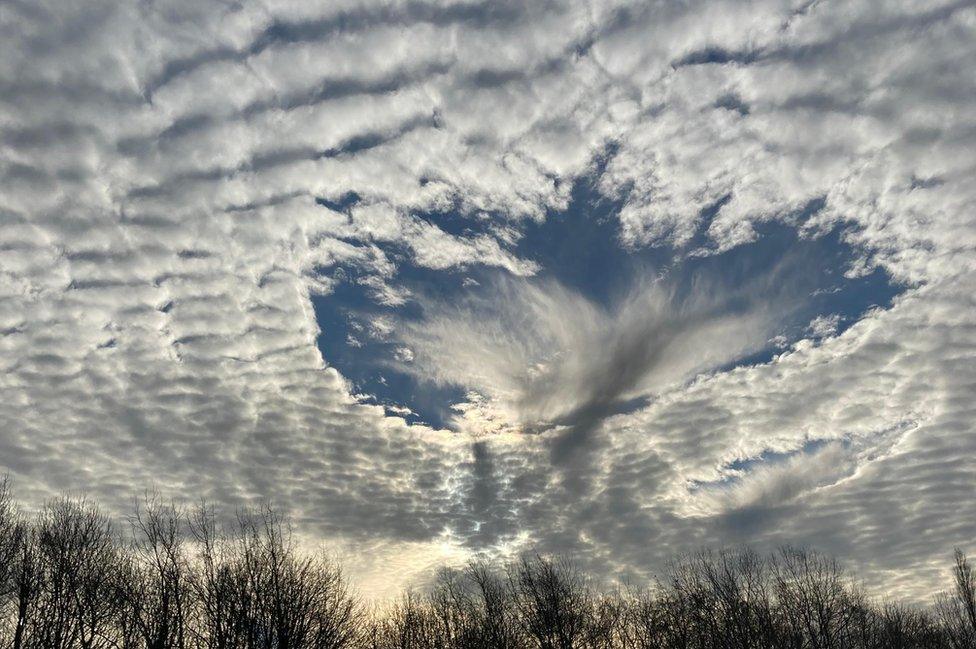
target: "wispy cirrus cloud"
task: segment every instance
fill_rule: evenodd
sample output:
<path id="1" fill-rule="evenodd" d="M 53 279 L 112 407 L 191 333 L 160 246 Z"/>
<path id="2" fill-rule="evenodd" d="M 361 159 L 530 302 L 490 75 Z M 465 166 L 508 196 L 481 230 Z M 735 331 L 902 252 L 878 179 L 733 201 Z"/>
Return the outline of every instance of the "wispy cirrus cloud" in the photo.
<path id="1" fill-rule="evenodd" d="M 528 434 L 563 429 L 575 431 L 580 443 L 607 416 L 637 407 L 657 391 L 693 377 L 695 373 L 722 365 L 763 346 L 776 325 L 779 305 L 757 302 L 731 306 L 739 296 L 716 294 L 715 289 L 697 285 L 694 293 L 681 297 L 663 281 L 642 277 L 609 308 L 596 304 L 579 293 L 552 280 L 516 280 L 500 277 L 486 290 L 453 303 L 426 302 L 422 319 L 401 324 L 396 335 L 412 355 L 399 369 L 416 374 L 420 380 L 461 387 L 479 396 L 460 406 L 456 426 L 475 435 L 494 429 Z M 495 422 L 481 431 L 487 416 Z"/>

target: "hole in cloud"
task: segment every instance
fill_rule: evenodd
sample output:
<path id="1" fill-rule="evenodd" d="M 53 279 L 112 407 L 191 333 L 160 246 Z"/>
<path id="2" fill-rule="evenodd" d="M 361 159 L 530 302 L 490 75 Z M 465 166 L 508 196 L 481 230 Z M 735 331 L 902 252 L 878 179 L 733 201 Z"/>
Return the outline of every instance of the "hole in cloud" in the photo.
<path id="1" fill-rule="evenodd" d="M 859 448 L 865 443 L 855 444 L 847 438 L 838 440 L 810 440 L 794 450 L 785 452 L 766 451 L 757 457 L 737 459 L 723 467 L 724 476 L 717 481 L 693 483 L 688 491 L 695 497 L 686 504 L 686 514 L 694 516 L 718 517 L 717 522 L 728 534 L 739 535 L 758 532 L 773 525 L 794 501 L 815 490 L 828 487 L 850 477 L 857 469 L 859 461 Z"/>
<path id="2" fill-rule="evenodd" d="M 620 243 L 616 214 L 619 207 L 580 182 L 574 189 L 568 209 L 499 236 L 497 220 L 444 212 L 417 217 L 461 240 L 494 236 L 508 255 L 533 265 L 534 275 L 518 277 L 501 268 L 460 263 L 443 268 L 426 268 L 413 253 L 396 243 L 378 244 L 396 267 L 396 274 L 381 281 L 406 298 L 400 303 L 378 302 L 368 268 L 339 268 L 333 294 L 312 298 L 321 332 L 318 343 L 326 361 L 341 370 L 364 400 L 379 403 L 408 421 L 473 433 L 559 433 L 569 449 L 584 442 L 606 417 L 642 408 L 663 390 L 706 372 L 719 372 L 767 361 L 802 338 L 820 339 L 841 333 L 872 307 L 888 305 L 899 290 L 881 270 L 856 275 L 846 272 L 863 256 L 846 242 L 842 228 L 815 237 L 801 234 L 803 211 L 793 221 L 799 227 L 778 223 L 757 224 L 755 241 L 720 252 L 702 252 L 700 235 L 682 250 L 669 247 L 627 248 Z M 702 212 L 702 233 L 721 205 Z"/>
<path id="3" fill-rule="evenodd" d="M 745 536 L 772 527 L 781 516 L 803 498 L 822 489 L 830 489 L 851 478 L 871 465 L 889 456 L 917 425 L 913 420 L 907 419 L 892 426 L 877 430 L 867 435 L 850 435 L 828 439 L 809 439 L 788 450 L 767 449 L 755 456 L 738 458 L 725 464 L 718 470 L 719 478 L 707 481 L 695 480 L 688 483 L 688 493 L 693 497 L 685 502 L 683 514 L 692 517 L 714 517 L 726 533 L 738 536 Z"/>
<path id="4" fill-rule="evenodd" d="M 848 448 L 850 444 L 849 440 L 833 440 L 813 439 L 805 442 L 797 448 L 786 451 L 767 449 L 755 456 L 738 458 L 727 463 L 720 469 L 722 478 L 708 482 L 692 481 L 688 490 L 694 494 L 716 490 L 728 492 L 741 487 L 750 476 L 755 476 L 757 472 L 775 470 L 780 471 L 797 463 L 796 461 L 816 455 L 830 445 L 836 445 L 840 448 Z"/>

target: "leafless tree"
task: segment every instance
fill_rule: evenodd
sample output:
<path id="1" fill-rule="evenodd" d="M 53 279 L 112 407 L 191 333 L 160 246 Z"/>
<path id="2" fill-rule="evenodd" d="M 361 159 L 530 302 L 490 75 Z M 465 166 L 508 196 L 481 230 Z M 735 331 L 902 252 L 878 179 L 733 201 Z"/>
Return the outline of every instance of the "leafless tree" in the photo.
<path id="1" fill-rule="evenodd" d="M 976 575 L 966 556 L 961 549 L 956 548 L 954 554 L 953 576 L 954 590 L 950 593 L 941 594 L 937 603 L 937 612 L 944 632 L 951 647 L 957 649 L 976 647 Z"/>
<path id="2" fill-rule="evenodd" d="M 524 646 L 525 642 L 516 614 L 515 602 L 502 574 L 486 562 L 473 561 L 462 569 L 442 570 L 439 574 L 428 600 L 439 626 L 443 640 L 448 646 L 460 649 L 473 649 L 492 648 L 505 649 Z"/>
<path id="3" fill-rule="evenodd" d="M 60 498 L 46 505 L 36 526 L 36 530 L 25 547 L 24 569 L 30 573 L 37 597 L 26 621 L 27 628 L 21 641 L 25 646 L 49 649 L 98 649 L 111 647 L 114 642 L 115 623 L 121 609 L 119 559 L 117 543 L 108 520 L 96 507 L 83 500 Z"/>
<path id="4" fill-rule="evenodd" d="M 239 638 L 239 631 L 236 627 L 236 594 L 233 587 L 233 577 L 229 545 L 220 535 L 214 510 L 202 503 L 188 517 L 189 529 L 196 545 L 197 563 L 190 577 L 190 588 L 198 608 L 198 616 L 191 630 L 192 645 L 199 649 L 234 649 Z"/>
<path id="5" fill-rule="evenodd" d="M 627 611 L 630 604 L 622 593 L 616 589 L 609 592 L 592 596 L 588 605 L 588 617 L 583 645 L 587 649 L 613 649 L 626 646 L 628 636 L 624 630 L 627 619 Z"/>
<path id="6" fill-rule="evenodd" d="M 664 590 L 660 587 L 655 590 L 631 586 L 623 597 L 622 619 L 618 622 L 619 645 L 628 649 L 652 649 L 671 646 L 667 641 L 669 620 L 664 602 Z"/>
<path id="7" fill-rule="evenodd" d="M 16 575 L 18 551 L 24 530 L 11 497 L 8 480 L 4 477 L 0 482 L 0 633 L 9 634 L 13 630 L 8 627 L 16 621 L 11 614 L 16 602 Z"/>
<path id="8" fill-rule="evenodd" d="M 483 561 L 470 563 L 465 570 L 465 575 L 474 588 L 477 605 L 475 617 L 478 637 L 482 639 L 482 643 L 471 646 L 483 647 L 496 647 L 500 649 L 512 649 L 524 645 L 524 639 L 515 616 L 515 602 L 506 588 L 506 584 L 499 573 L 489 564 Z"/>
<path id="9" fill-rule="evenodd" d="M 540 649 L 575 649 L 583 646 L 590 613 L 590 595 L 583 576 L 568 561 L 535 555 L 531 557 L 524 557 L 509 568 L 508 575 L 508 584 L 514 603 L 517 617 L 526 635 Z"/>
<path id="10" fill-rule="evenodd" d="M 31 640 L 30 631 L 35 625 L 31 624 L 40 601 L 42 582 L 42 568 L 39 555 L 36 531 L 21 521 L 16 528 L 15 554 L 10 575 L 11 584 L 10 589 L 11 593 L 12 623 L 14 630 L 11 640 L 11 648 L 18 649 L 35 645 Z"/>
<path id="11" fill-rule="evenodd" d="M 193 613 L 193 603 L 190 586 L 191 565 L 185 546 L 183 512 L 173 504 L 163 504 L 155 495 L 147 495 L 143 500 L 136 503 L 135 512 L 130 520 L 132 534 L 131 547 L 123 582 L 127 618 L 123 630 L 126 636 L 135 636 L 139 646 L 145 649 L 187 649 L 189 638 L 189 626 Z"/>
<path id="12" fill-rule="evenodd" d="M 428 599 L 410 591 L 385 612 L 375 616 L 364 636 L 363 646 L 367 649 L 451 649 L 444 635 L 442 625 Z"/>
<path id="13" fill-rule="evenodd" d="M 849 638 L 857 607 L 861 602 L 862 596 L 835 559 L 806 550 L 789 547 L 779 549 L 771 564 L 775 590 L 780 613 L 778 622 L 786 633 L 777 640 L 783 646 L 826 649 L 853 645 Z"/>
<path id="14" fill-rule="evenodd" d="M 946 647 L 943 636 L 931 616 L 922 610 L 889 602 L 884 604 L 879 610 L 863 607 L 863 617 L 867 620 L 874 620 L 873 624 L 868 624 L 868 632 L 861 635 L 859 644 L 867 649 L 941 649 Z"/>
<path id="15" fill-rule="evenodd" d="M 431 648 L 472 649 L 512 649 L 527 646 L 516 617 L 514 603 L 503 574 L 486 562 L 475 561 L 460 569 L 443 569 L 439 571 L 431 588 L 424 594 L 410 593 L 395 605 L 389 613 L 373 623 L 366 646 L 377 649 Z"/>
<path id="16" fill-rule="evenodd" d="M 5 482 L 0 481 L 0 649 L 825 649 L 976 649 L 976 576 L 965 555 L 957 550 L 952 571 L 955 588 L 940 599 L 932 614 L 918 607 L 871 600 L 834 560 L 811 551 L 786 547 L 767 557 L 751 551 L 703 551 L 682 557 L 651 587 L 598 591 L 568 559 L 533 555 L 501 566 L 484 561 L 438 572 L 429 588 L 409 593 L 392 606 L 365 613 L 351 595 L 338 565 L 302 548 L 283 518 L 270 508 L 238 515 L 235 524 L 219 524 L 214 510 L 203 506 L 188 513 L 151 495 L 138 502 L 126 537 L 116 536 L 108 519 L 86 500 L 56 499 L 30 518 L 14 506 Z"/>
<path id="17" fill-rule="evenodd" d="M 777 641 L 767 560 L 749 550 L 736 552 L 724 551 L 717 553 L 702 550 L 672 569 L 668 601 L 679 609 L 670 614 L 673 626 L 685 626 L 686 641 L 696 646 L 708 646 L 713 638 L 722 638 L 722 646 L 737 649 L 749 649 L 772 646 Z"/>
<path id="18" fill-rule="evenodd" d="M 193 583 L 200 604 L 202 623 L 195 635 L 197 644 L 214 649 L 339 649 L 353 645 L 359 631 L 359 612 L 338 567 L 329 561 L 299 553 L 282 519 L 269 507 L 258 514 L 241 514 L 233 539 L 220 539 L 213 514 L 204 509 L 197 511 L 190 528 L 199 545 L 201 566 Z"/>

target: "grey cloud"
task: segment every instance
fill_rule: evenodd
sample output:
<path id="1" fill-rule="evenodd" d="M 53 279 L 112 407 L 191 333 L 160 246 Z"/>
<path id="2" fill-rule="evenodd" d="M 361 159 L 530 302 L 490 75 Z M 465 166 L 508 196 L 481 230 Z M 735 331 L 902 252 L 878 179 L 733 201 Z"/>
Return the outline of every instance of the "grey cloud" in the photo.
<path id="1" fill-rule="evenodd" d="M 519 531 L 519 526 L 511 511 L 510 498 L 511 494 L 499 478 L 499 468 L 495 462 L 494 452 L 487 441 L 482 440 L 471 443 L 470 483 L 463 508 L 458 513 L 456 525 L 460 536 L 472 547 L 479 550 L 489 549 L 500 542 L 516 535 Z"/>
<path id="2" fill-rule="evenodd" d="M 146 85 L 147 92 L 151 94 L 180 76 L 208 64 L 221 61 L 243 61 L 264 51 L 270 47 L 292 45 L 305 42 L 326 40 L 340 33 L 354 32 L 382 26 L 406 26 L 419 23 L 438 25 L 464 24 L 475 28 L 509 24 L 525 16 L 525 10 L 514 3 L 505 2 L 457 3 L 440 6 L 434 3 L 415 1 L 394 6 L 364 7 L 339 12 L 334 15 L 308 21 L 275 20 L 261 31 L 252 42 L 242 49 L 224 47 L 203 51 L 192 56 L 168 62 L 160 73 Z"/>
<path id="3" fill-rule="evenodd" d="M 752 49 L 732 50 L 717 46 L 706 47 L 689 53 L 672 63 L 672 67 L 709 64 L 729 64 L 748 65 L 760 62 L 787 60 L 801 65 L 807 62 L 818 64 L 826 56 L 834 56 L 839 48 L 861 45 L 865 39 L 882 38 L 898 32 L 913 30 L 922 30 L 932 24 L 949 19 L 959 10 L 971 8 L 972 4 L 969 0 L 957 0 L 919 12 L 908 12 L 887 16 L 869 15 L 861 20 L 852 22 L 828 37 L 811 43 L 793 44 L 776 44 Z M 791 19 L 807 15 L 812 6 L 801 12 L 795 12 Z"/>
<path id="4" fill-rule="evenodd" d="M 255 100 L 229 116 L 222 116 L 204 113 L 181 116 L 158 133 L 120 142 L 120 150 L 129 155 L 143 153 L 155 146 L 164 145 L 169 140 L 192 136 L 219 123 L 225 123 L 234 119 L 245 120 L 270 111 L 288 111 L 332 101 L 363 95 L 378 95 L 395 93 L 408 86 L 417 84 L 448 72 L 452 66 L 451 62 L 434 61 L 425 65 L 407 67 L 393 70 L 374 79 L 364 79 L 354 76 L 325 78 L 312 87 L 294 91 L 285 95 Z"/>
<path id="5" fill-rule="evenodd" d="M 182 189 L 189 183 L 202 183 L 213 182 L 240 174 L 253 172 L 257 173 L 278 167 L 304 161 L 311 161 L 354 154 L 380 146 L 395 140 L 404 134 L 419 128 L 437 128 L 438 122 L 436 115 L 431 116 L 421 116 L 410 119 L 391 130 L 360 133 L 333 147 L 323 150 L 308 148 L 285 149 L 260 153 L 232 168 L 213 168 L 181 173 L 166 179 L 162 182 L 151 186 L 136 187 L 129 192 L 128 196 L 133 199 L 161 197 Z"/>

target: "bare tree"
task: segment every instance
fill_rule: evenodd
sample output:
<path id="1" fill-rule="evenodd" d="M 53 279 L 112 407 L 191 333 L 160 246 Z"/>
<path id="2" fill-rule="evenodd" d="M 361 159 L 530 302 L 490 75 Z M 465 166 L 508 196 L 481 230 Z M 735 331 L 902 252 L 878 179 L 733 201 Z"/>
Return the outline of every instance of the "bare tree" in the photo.
<path id="1" fill-rule="evenodd" d="M 862 596 L 848 579 L 844 571 L 834 559 L 806 550 L 784 546 L 776 555 L 771 563 L 780 617 L 779 622 L 787 633 L 778 641 L 785 646 L 809 647 L 813 649 L 831 649 L 850 645 L 849 636 L 854 620 L 854 614 Z"/>
<path id="2" fill-rule="evenodd" d="M 619 645 L 631 649 L 653 649 L 674 645 L 666 640 L 668 633 L 668 621 L 664 599 L 664 589 L 652 590 L 630 587 L 624 598 L 623 616 L 618 625 Z"/>
<path id="3" fill-rule="evenodd" d="M 867 649 L 939 649 L 946 646 L 944 639 L 933 619 L 925 611 L 893 603 L 885 603 L 878 611 L 864 606 L 863 613 L 865 619 L 874 620 L 874 624 L 869 626 L 869 632 L 861 636 L 859 644 Z"/>
<path id="4" fill-rule="evenodd" d="M 957 649 L 976 647 L 976 577 L 967 557 L 960 548 L 956 548 L 954 554 L 953 576 L 954 588 L 953 593 L 942 593 L 937 602 L 937 612 L 944 632 L 951 647 Z"/>
<path id="5" fill-rule="evenodd" d="M 512 649 L 524 645 L 524 639 L 515 616 L 515 603 L 500 574 L 486 562 L 472 562 L 465 568 L 465 575 L 475 589 L 476 604 L 477 636 L 482 639 L 482 643 L 471 646 L 486 647 L 496 647 L 500 649 Z"/>
<path id="6" fill-rule="evenodd" d="M 619 590 L 614 590 L 597 596 L 592 596 L 588 607 L 589 611 L 583 644 L 587 649 L 613 649 L 624 646 L 628 636 L 624 631 L 624 627 L 627 617 L 627 610 L 630 604 Z"/>
<path id="7" fill-rule="evenodd" d="M 746 649 L 772 646 L 777 641 L 767 561 L 751 550 L 733 552 L 728 550 L 717 553 L 702 551 L 685 560 L 680 566 L 672 569 L 670 601 L 681 609 L 670 616 L 679 620 L 676 624 L 685 626 L 692 637 L 687 639 L 698 645 L 707 645 L 710 638 L 723 637 L 722 647 Z"/>
<path id="8" fill-rule="evenodd" d="M 13 649 L 19 649 L 37 644 L 31 642 L 30 631 L 35 625 L 31 624 L 40 601 L 43 576 L 39 554 L 36 531 L 21 521 L 16 528 L 16 549 L 10 577 L 11 583 L 12 614 L 14 630 L 11 645 Z"/>
<path id="9" fill-rule="evenodd" d="M 767 557 L 751 551 L 703 551 L 682 557 L 650 588 L 611 589 L 601 593 L 567 560 L 534 555 L 500 566 L 483 561 L 439 572 L 428 589 L 407 594 L 393 606 L 366 614 L 354 600 L 337 565 L 303 549 L 283 518 L 270 508 L 237 515 L 236 524 L 219 525 L 214 510 L 202 506 L 188 513 L 151 495 L 138 502 L 125 539 L 115 536 L 107 518 L 86 500 L 56 499 L 31 518 L 20 514 L 0 480 L 0 649 L 537 649 L 976 649 L 976 575 L 963 552 L 957 550 L 952 571 L 955 589 L 940 598 L 933 615 L 920 608 L 870 600 L 835 560 L 811 551 L 786 547 Z"/>
<path id="10" fill-rule="evenodd" d="M 199 546 L 201 564 L 193 580 L 193 588 L 199 603 L 201 621 L 195 634 L 196 645 L 216 649 L 338 649 L 352 645 L 359 631 L 359 613 L 339 568 L 330 562 L 298 552 L 290 533 L 279 516 L 270 507 L 257 514 L 241 514 L 233 539 L 220 538 L 212 512 L 201 507 L 191 519 L 191 531 Z"/>
<path id="11" fill-rule="evenodd" d="M 440 571 L 427 601 L 437 623 L 437 627 L 443 644 L 460 649 L 498 648 L 503 649 L 524 646 L 525 640 L 516 616 L 515 602 L 502 574 L 486 562 L 473 561 L 460 570 L 448 569 Z"/>
<path id="12" fill-rule="evenodd" d="M 190 580 L 191 567 L 185 546 L 182 511 L 173 504 L 162 504 L 155 495 L 148 495 L 136 504 L 135 513 L 130 519 L 132 531 L 131 551 L 123 582 L 127 619 L 124 624 L 125 635 L 138 637 L 138 645 L 147 649 L 184 649 L 188 646 L 189 636 L 188 628 L 193 613 Z"/>
<path id="13" fill-rule="evenodd" d="M 0 482 L 0 633 L 8 634 L 13 630 L 8 627 L 12 624 L 16 624 L 16 618 L 11 614 L 16 602 L 16 577 L 18 552 L 24 530 L 11 497 L 8 480 L 5 476 Z"/>
<path id="14" fill-rule="evenodd" d="M 27 623 L 24 646 L 36 646 L 48 649 L 98 649 L 112 646 L 115 622 L 121 608 L 118 550 L 108 519 L 86 501 L 61 498 L 46 505 L 37 524 L 30 548 L 25 554 L 24 566 L 36 587 L 37 597 Z"/>
<path id="15" fill-rule="evenodd" d="M 339 649 L 350 645 L 355 638 L 357 610 L 338 567 L 320 558 L 300 555 L 289 532 L 278 514 L 268 507 L 259 514 L 241 517 L 238 559 L 238 570 L 243 571 L 243 584 L 251 590 L 247 599 L 253 606 L 248 623 L 255 631 L 256 642 L 251 646 L 283 649 Z"/>
<path id="16" fill-rule="evenodd" d="M 515 606 L 518 619 L 526 635 L 541 649 L 574 649 L 583 646 L 590 609 L 590 596 L 585 581 L 576 569 L 567 561 L 536 555 L 532 557 L 524 557 L 508 570 L 508 584 Z"/>
<path id="17" fill-rule="evenodd" d="M 369 629 L 364 636 L 363 646 L 369 649 L 450 649 L 450 645 L 444 636 L 443 629 L 429 600 L 409 591 L 387 611 L 372 622 Z"/>
<path id="18" fill-rule="evenodd" d="M 197 606 L 197 616 L 191 628 L 192 646 L 198 649 L 234 649 L 242 644 L 238 609 L 242 605 L 238 601 L 239 593 L 234 584 L 233 556 L 231 544 L 221 536 L 213 508 L 201 503 L 188 517 L 188 526 L 196 548 L 196 563 L 190 577 L 190 588 Z"/>

